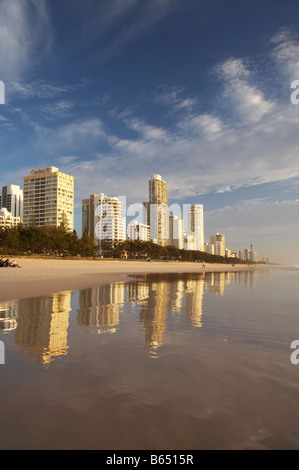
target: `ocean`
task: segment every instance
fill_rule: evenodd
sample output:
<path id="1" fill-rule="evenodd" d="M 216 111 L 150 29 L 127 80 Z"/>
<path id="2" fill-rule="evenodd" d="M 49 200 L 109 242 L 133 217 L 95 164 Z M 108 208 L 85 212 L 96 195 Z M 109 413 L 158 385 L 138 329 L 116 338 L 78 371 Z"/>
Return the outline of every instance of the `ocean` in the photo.
<path id="1" fill-rule="evenodd" d="M 5 355 L 0 362 L 0 449 L 152 450 L 299 449 L 299 318 L 298 299 L 299 271 L 298 267 L 260 267 L 253 271 L 193 274 L 168 274 L 138 276 L 125 283 L 119 282 L 77 291 L 68 291 L 45 297 L 0 303 L 0 339 Z"/>

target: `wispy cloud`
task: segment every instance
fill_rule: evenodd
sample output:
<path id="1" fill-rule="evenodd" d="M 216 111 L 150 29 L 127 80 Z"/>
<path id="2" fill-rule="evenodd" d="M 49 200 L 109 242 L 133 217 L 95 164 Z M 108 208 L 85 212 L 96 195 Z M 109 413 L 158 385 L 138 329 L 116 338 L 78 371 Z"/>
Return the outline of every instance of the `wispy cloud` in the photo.
<path id="1" fill-rule="evenodd" d="M 5 81 L 18 80 L 26 74 L 30 68 L 35 66 L 38 54 L 39 64 L 43 55 L 50 47 L 52 40 L 52 35 L 46 0 L 1 0 L 0 7 L 0 49 L 1 79 Z"/>
<path id="2" fill-rule="evenodd" d="M 46 99 L 50 99 L 57 98 L 64 95 L 72 90 L 72 86 L 63 84 L 55 84 L 41 79 L 37 79 L 32 81 L 12 81 L 8 83 L 8 95 L 13 99 L 27 99 L 36 98 L 45 100 Z"/>
<path id="3" fill-rule="evenodd" d="M 48 103 L 41 106 L 41 110 L 45 115 L 47 119 L 55 119 L 60 117 L 64 117 L 65 118 L 70 116 L 70 112 L 74 106 L 74 104 L 70 101 L 66 100 L 62 100 L 60 101 L 56 101 L 52 103 Z"/>
<path id="4" fill-rule="evenodd" d="M 121 133 L 108 131 L 103 124 L 104 120 L 86 115 L 69 120 L 64 124 L 54 124 L 51 129 L 33 119 L 31 124 L 36 142 L 36 149 L 43 149 L 44 154 L 57 158 L 67 155 L 85 155 L 83 164 L 69 162 L 69 170 L 78 180 L 86 182 L 85 192 L 97 192 L 99 177 L 93 168 L 100 168 L 102 191 L 126 193 L 131 192 L 133 197 L 142 200 L 146 195 L 146 184 L 136 185 L 136 181 L 145 181 L 154 172 L 162 174 L 169 184 L 169 196 L 175 200 L 203 194 L 210 191 L 224 192 L 247 186 L 299 177 L 299 147 L 298 134 L 299 118 L 298 107 L 291 104 L 288 95 L 286 100 L 271 98 L 255 79 L 258 74 L 260 63 L 232 57 L 216 66 L 215 87 L 220 79 L 223 86 L 217 97 L 225 112 L 209 111 L 202 112 L 197 104 L 197 97 L 189 96 L 186 90 L 181 87 L 162 87 L 156 90 L 152 105 L 163 106 L 170 112 L 174 110 L 172 127 L 158 126 L 137 115 L 136 110 L 117 111 L 118 120 L 123 126 Z M 54 98 L 50 103 L 45 103 L 44 111 L 60 116 L 73 110 L 67 87 L 38 81 L 37 86 L 28 85 L 15 90 L 23 96 L 30 95 Z M 288 54 L 277 52 L 277 39 L 272 42 L 269 56 L 278 69 L 282 68 L 291 55 L 289 47 Z M 297 42 L 292 38 L 292 51 L 296 50 Z M 278 44 L 287 43 L 283 36 Z M 178 112 L 185 109 L 189 112 Z"/>
<path id="5" fill-rule="evenodd" d="M 195 107 L 197 103 L 197 98 L 193 97 L 186 96 L 186 90 L 182 87 L 169 87 L 164 85 L 160 85 L 157 89 L 155 93 L 155 97 L 154 99 L 155 103 L 163 105 L 170 106 L 175 109 L 180 110 L 191 110 Z"/>
<path id="6" fill-rule="evenodd" d="M 97 43 L 97 53 L 94 51 L 94 56 L 101 60 L 106 59 L 118 53 L 132 41 L 166 16 L 171 14 L 183 0 L 153 0 L 145 2 L 144 0 L 110 0 L 106 2 L 100 2 L 96 0 L 75 0 L 68 6 L 70 23 L 76 30 L 77 36 L 80 40 L 80 48 L 86 48 Z"/>

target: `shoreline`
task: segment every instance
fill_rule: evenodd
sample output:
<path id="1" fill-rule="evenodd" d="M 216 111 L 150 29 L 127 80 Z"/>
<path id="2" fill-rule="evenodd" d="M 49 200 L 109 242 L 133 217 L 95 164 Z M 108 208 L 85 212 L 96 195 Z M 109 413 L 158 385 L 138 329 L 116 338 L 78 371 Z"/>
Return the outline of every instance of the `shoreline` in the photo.
<path id="1" fill-rule="evenodd" d="M 0 268 L 0 301 L 6 301 L 45 296 L 64 291 L 73 291 L 91 287 L 102 284 L 109 284 L 113 282 L 125 282 L 138 275 L 165 273 L 190 273 L 247 271 L 256 269 L 256 265 L 239 265 L 206 263 L 204 269 L 201 263 L 173 261 L 153 261 L 149 262 L 136 260 L 76 259 L 61 259 L 25 258 L 17 257 L 16 262 L 22 268 Z"/>

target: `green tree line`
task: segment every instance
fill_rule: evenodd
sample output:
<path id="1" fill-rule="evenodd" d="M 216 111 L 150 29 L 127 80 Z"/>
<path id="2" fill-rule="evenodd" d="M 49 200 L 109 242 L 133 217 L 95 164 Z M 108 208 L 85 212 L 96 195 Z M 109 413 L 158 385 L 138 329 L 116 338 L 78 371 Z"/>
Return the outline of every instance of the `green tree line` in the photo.
<path id="1" fill-rule="evenodd" d="M 66 230 L 63 224 L 59 227 L 54 227 L 46 226 L 40 227 L 34 226 L 24 227 L 21 223 L 17 226 L 0 230 L 0 246 L 1 254 L 47 254 L 51 255 L 60 254 L 75 256 L 80 255 L 86 257 L 91 256 L 95 256 L 97 251 L 92 238 L 88 234 L 84 233 L 80 240 L 75 231 L 70 231 Z"/>
<path id="2" fill-rule="evenodd" d="M 115 245 L 113 252 L 115 257 L 120 257 L 125 250 L 129 259 L 138 259 L 142 258 L 149 259 L 170 260 L 189 261 L 197 262 L 218 263 L 236 264 L 239 263 L 243 264 L 248 262 L 242 261 L 237 258 L 225 257 L 210 254 L 205 252 L 179 249 L 174 246 L 168 246 L 164 247 L 151 242 L 135 241 L 126 240 L 126 241 Z"/>
<path id="3" fill-rule="evenodd" d="M 128 259 L 172 260 L 215 263 L 226 263 L 230 264 L 243 263 L 248 263 L 235 258 L 231 258 L 213 255 L 199 251 L 192 251 L 179 249 L 173 246 L 168 246 L 164 247 L 151 242 L 135 241 L 126 241 L 116 244 L 112 247 L 108 241 L 103 241 L 98 247 L 94 242 L 92 238 L 87 233 L 83 233 L 81 238 L 78 237 L 76 231 L 68 231 L 62 223 L 60 227 L 52 227 L 48 226 L 38 227 L 33 225 L 28 227 L 19 224 L 18 226 L 10 228 L 0 229 L 0 255 L 12 255 L 33 254 L 56 255 L 90 257 L 101 256 L 115 258 L 121 258 L 122 254 L 125 252 Z"/>

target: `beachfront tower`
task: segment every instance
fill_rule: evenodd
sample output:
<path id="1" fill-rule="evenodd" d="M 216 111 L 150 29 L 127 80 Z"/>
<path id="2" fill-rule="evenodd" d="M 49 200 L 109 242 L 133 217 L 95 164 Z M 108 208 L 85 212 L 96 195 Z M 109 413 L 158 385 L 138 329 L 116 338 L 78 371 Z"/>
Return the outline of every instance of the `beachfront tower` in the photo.
<path id="1" fill-rule="evenodd" d="M 59 169 L 51 166 L 43 168 L 35 169 L 29 171 L 29 175 L 24 177 L 24 187 L 23 222 L 24 226 L 28 226 L 32 225 L 39 226 L 51 226 L 58 227 L 63 223 L 68 230 L 73 230 L 74 222 L 74 177 L 60 172 Z"/>
<path id="2" fill-rule="evenodd" d="M 13 218 L 20 218 L 22 221 L 23 207 L 23 191 L 19 186 L 10 184 L 5 186 L 0 187 L 0 210 L 4 208 L 10 213 Z"/>
<path id="3" fill-rule="evenodd" d="M 163 181 L 160 175 L 154 173 L 149 180 L 149 203 L 146 207 L 148 212 L 147 219 L 150 226 L 150 239 L 158 244 L 162 246 L 167 246 L 169 243 L 169 215 L 167 193 L 167 183 Z"/>
<path id="4" fill-rule="evenodd" d="M 189 244 L 189 249 L 195 250 L 204 251 L 204 218 L 203 205 L 196 204 L 188 207 L 187 212 L 187 238 L 192 240 L 192 244 Z"/>
<path id="5" fill-rule="evenodd" d="M 113 197 L 107 196 L 102 193 L 99 195 L 95 195 L 93 199 L 94 214 L 93 215 L 93 224 L 94 230 L 93 237 L 95 242 L 100 246 L 113 247 L 118 242 L 126 241 L 126 218 L 122 216 L 122 201 L 117 197 Z"/>

